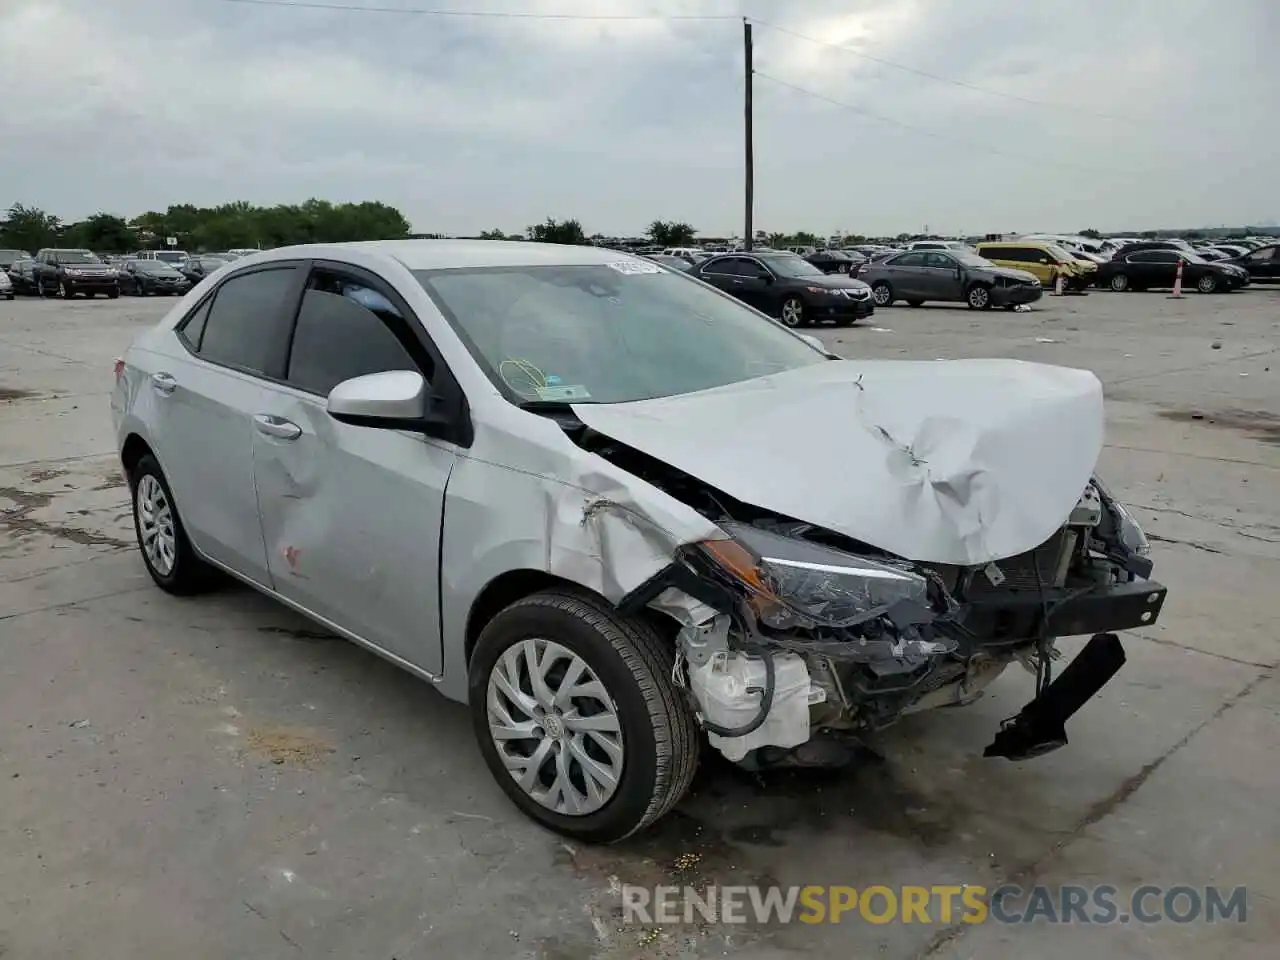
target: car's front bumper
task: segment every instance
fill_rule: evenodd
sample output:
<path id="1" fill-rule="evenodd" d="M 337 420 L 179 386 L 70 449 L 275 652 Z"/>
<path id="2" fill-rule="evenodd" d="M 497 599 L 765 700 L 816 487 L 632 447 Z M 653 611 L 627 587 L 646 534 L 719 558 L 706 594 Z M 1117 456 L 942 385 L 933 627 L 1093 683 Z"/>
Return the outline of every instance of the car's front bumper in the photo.
<path id="1" fill-rule="evenodd" d="M 815 322 L 821 322 L 825 320 L 843 321 L 865 319 L 871 317 L 875 311 L 874 301 L 869 294 L 863 301 L 840 297 L 813 301 L 809 306 L 809 319 Z"/>
<path id="2" fill-rule="evenodd" d="M 109 293 L 118 290 L 119 286 L 117 278 L 77 277 L 64 277 L 59 282 L 71 293 Z"/>
<path id="3" fill-rule="evenodd" d="M 958 621 L 967 635 L 982 638 L 979 642 L 1004 644 L 1033 638 L 1043 633 L 1049 636 L 1076 636 L 1146 627 L 1157 621 L 1167 594 L 1167 587 L 1154 581 L 1138 579 L 1130 582 L 1096 587 L 1086 592 L 1064 588 L 994 592 L 967 600 L 958 614 Z"/>
<path id="4" fill-rule="evenodd" d="M 1020 284 L 1015 286 L 993 286 L 990 291 L 991 301 L 994 306 L 1001 306 L 1028 304 L 1039 300 L 1043 295 L 1043 287 L 1039 285 Z"/>

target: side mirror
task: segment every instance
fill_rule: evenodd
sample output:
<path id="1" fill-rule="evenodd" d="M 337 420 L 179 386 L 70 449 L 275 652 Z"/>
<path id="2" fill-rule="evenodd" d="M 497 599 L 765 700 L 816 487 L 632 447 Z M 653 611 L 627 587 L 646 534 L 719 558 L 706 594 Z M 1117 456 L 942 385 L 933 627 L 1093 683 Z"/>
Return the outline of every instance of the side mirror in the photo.
<path id="1" fill-rule="evenodd" d="M 327 413 L 336 420 L 355 426 L 422 431 L 428 422 L 428 410 L 432 396 L 429 384 L 419 372 L 402 370 L 376 373 L 353 378 L 342 382 L 333 387 L 327 399 Z"/>

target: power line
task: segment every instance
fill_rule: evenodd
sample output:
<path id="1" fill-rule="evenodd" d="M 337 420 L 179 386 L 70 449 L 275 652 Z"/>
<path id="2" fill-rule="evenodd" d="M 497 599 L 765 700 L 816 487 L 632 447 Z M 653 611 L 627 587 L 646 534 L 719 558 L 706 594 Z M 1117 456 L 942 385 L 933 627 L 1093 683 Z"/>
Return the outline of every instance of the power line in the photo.
<path id="1" fill-rule="evenodd" d="M 936 74 L 869 54 L 853 48 L 802 34 L 790 29 L 752 17 L 752 22 L 768 29 L 817 45 L 841 51 L 862 59 L 928 79 L 983 94 L 1034 106 L 1074 112 L 1096 118 L 1139 125 L 1146 125 L 1132 118 L 1094 111 L 1068 104 L 1043 101 L 1004 91 L 981 86 L 965 81 Z"/>
<path id="2" fill-rule="evenodd" d="M 622 14 L 592 14 L 416 8 L 410 7 L 370 6 L 352 3 L 326 3 L 309 0 L 208 0 L 208 2 L 232 3 L 253 6 L 375 14 L 408 15 L 426 17 L 484 18 L 489 19 L 567 21 L 630 22 L 656 21 L 705 22 L 743 21 L 740 16 L 722 15 Z"/>
<path id="3" fill-rule="evenodd" d="M 1096 174 L 1113 175 L 1123 171 L 1118 171 L 1069 163 L 1036 156 L 1009 152 L 990 147 L 986 144 L 954 137 L 900 121 L 894 118 L 878 114 L 856 105 L 834 99 L 756 70 L 753 75 L 801 94 L 827 103 L 919 134 L 969 147 L 976 150 L 1039 164 L 1061 167 Z"/>

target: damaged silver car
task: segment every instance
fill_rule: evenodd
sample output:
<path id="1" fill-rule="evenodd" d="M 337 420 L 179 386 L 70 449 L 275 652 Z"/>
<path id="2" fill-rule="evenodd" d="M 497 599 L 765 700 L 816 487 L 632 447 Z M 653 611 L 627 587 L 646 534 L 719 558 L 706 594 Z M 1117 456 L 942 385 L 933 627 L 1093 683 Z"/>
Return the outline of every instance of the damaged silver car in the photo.
<path id="1" fill-rule="evenodd" d="M 112 407 L 142 558 L 161 589 L 189 594 L 227 572 L 428 681 L 469 707 L 480 748 L 499 785 L 526 814 L 558 832 L 592 841 L 617 841 L 662 817 L 688 788 L 704 741 L 746 767 L 843 763 L 865 737 L 911 711 L 969 703 L 1010 664 L 1021 663 L 1037 677 L 1027 706 L 995 733 L 986 755 L 1022 759 L 1066 744 L 1065 721 L 1124 664 L 1116 631 L 1154 623 L 1164 602 L 1140 527 L 1093 474 L 1103 441 L 1102 387 L 1090 372 L 1005 360 L 902 362 L 843 360 L 712 287 L 642 259 L 594 248 L 469 241 L 397 241 L 285 248 L 249 255 L 204 280 L 117 362 Z M 1055 679 L 1056 637 L 1093 636 Z"/>

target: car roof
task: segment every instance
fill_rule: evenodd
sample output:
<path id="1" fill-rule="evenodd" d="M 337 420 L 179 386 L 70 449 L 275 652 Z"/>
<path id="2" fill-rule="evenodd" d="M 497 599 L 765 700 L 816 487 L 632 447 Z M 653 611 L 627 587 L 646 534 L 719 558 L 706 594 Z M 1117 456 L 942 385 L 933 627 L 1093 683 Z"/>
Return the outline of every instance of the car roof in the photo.
<path id="1" fill-rule="evenodd" d="M 633 255 L 598 247 L 512 241 L 450 240 L 410 239 L 354 242 L 334 244 L 309 244 L 277 248 L 247 257 L 256 263 L 282 259 L 341 257 L 347 253 L 360 253 L 397 261 L 408 270 L 452 269 L 474 267 L 606 264 L 624 259 L 642 259 Z"/>

